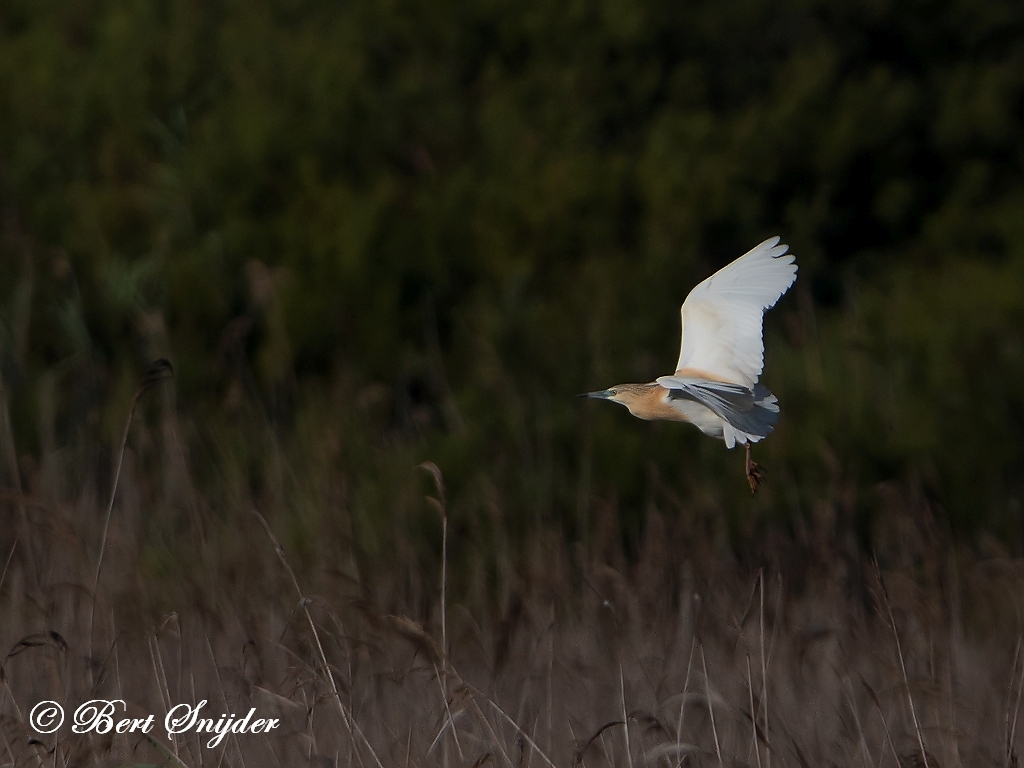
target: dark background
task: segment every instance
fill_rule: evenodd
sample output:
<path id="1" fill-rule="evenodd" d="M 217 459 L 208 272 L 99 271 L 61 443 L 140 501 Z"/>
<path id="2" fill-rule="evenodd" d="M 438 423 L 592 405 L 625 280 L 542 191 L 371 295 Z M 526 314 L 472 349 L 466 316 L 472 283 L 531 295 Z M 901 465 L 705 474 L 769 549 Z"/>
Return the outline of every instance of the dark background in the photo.
<path id="1" fill-rule="evenodd" d="M 143 399 L 139 423 L 165 426 L 129 441 L 129 451 L 145 568 L 160 571 L 197 503 L 216 516 L 257 503 L 299 553 L 326 546 L 321 521 L 346 512 L 342 550 L 363 561 L 439 556 L 440 525 L 422 499 L 430 480 L 414 466 L 434 460 L 446 476 L 454 563 L 469 545 L 504 567 L 540 541 L 586 542 L 609 514 L 632 555 L 650 517 L 702 521 L 719 550 L 744 559 L 768 538 L 884 555 L 890 509 L 911 499 L 923 526 L 971 546 L 1021 553 L 1024 446 L 1024 6 L 1016 2 L 759 1 L 661 2 L 266 0 L 126 2 L 9 0 L 0 7 L 0 350 L 5 402 L 3 481 L 44 498 L 104 497 L 133 393 L 150 360 L 167 356 L 177 370 L 174 388 Z M 742 474 L 742 455 L 684 425 L 642 423 L 616 407 L 576 400 L 575 393 L 669 373 L 678 352 L 678 307 L 693 284 L 775 233 L 797 254 L 799 280 L 767 318 L 765 383 L 779 396 L 779 428 L 754 453 L 770 473 L 768 486 L 752 500 Z"/>

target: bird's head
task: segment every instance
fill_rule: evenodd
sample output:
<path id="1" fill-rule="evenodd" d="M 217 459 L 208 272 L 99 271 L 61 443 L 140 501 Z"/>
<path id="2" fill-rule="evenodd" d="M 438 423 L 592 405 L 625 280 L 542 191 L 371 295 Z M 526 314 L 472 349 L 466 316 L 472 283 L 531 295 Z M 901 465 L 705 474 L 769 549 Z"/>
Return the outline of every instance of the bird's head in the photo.
<path id="1" fill-rule="evenodd" d="M 614 386 L 608 389 L 580 394 L 580 397 L 596 399 L 607 400 L 624 405 L 632 410 L 631 406 L 638 401 L 641 396 L 647 392 L 651 385 L 635 384 L 623 384 Z"/>

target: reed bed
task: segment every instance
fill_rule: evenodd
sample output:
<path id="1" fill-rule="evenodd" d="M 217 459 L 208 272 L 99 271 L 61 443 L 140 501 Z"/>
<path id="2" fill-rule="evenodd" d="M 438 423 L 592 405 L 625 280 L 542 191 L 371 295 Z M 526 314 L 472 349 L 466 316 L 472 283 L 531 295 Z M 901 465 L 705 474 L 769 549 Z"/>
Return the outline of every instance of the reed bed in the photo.
<path id="1" fill-rule="evenodd" d="M 167 372 L 155 368 L 136 392 L 121 440 L 105 462 L 85 443 L 28 470 L 23 456 L 0 497 L 0 650 L 0 765 L 351 766 L 863 766 L 1017 765 L 1024 670 L 1021 604 L 1024 565 L 984 538 L 967 546 L 939 533 L 922 498 L 898 493 L 867 554 L 837 527 L 803 535 L 772 525 L 744 544 L 723 541 L 712 514 L 682 500 L 678 509 L 650 509 L 638 544 L 626 552 L 614 501 L 593 500 L 588 537 L 574 539 L 551 527 L 536 527 L 515 547 L 495 529 L 485 534 L 448 507 L 442 470 L 432 463 L 408 466 L 408 486 L 419 489 L 419 512 L 389 526 L 372 547 L 343 492 L 332 493 L 330 472 L 300 502 L 299 482 L 257 495 L 239 491 L 224 467 L 216 499 L 195 483 L 181 423 L 137 413 Z M 210 747 L 208 735 L 164 733 L 161 723 L 171 707 L 205 701 L 208 714 L 255 712 L 280 722 L 273 732 L 232 734 Z M 150 733 L 73 733 L 74 708 L 95 699 L 124 701 L 118 715 L 156 721 Z M 29 714 L 44 699 L 63 705 L 69 720 L 50 735 L 32 729 Z M 260 471 L 281 478 L 317 474 L 279 454 Z M 101 471 L 71 470 L 92 461 Z"/>

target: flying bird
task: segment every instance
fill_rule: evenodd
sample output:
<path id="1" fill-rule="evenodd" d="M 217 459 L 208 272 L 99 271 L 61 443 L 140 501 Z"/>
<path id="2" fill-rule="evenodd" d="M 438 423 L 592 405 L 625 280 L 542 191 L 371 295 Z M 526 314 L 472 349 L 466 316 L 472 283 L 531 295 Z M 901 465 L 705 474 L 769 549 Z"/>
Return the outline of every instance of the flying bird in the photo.
<path id="1" fill-rule="evenodd" d="M 751 459 L 750 446 L 770 434 L 780 414 L 776 396 L 758 381 L 763 369 L 763 316 L 794 283 L 797 272 L 795 258 L 778 236 L 768 239 L 697 285 L 688 295 L 681 307 L 682 333 L 679 357 L 674 374 L 657 378 L 654 382 L 622 384 L 582 396 L 620 403 L 639 419 L 690 422 L 709 436 L 723 439 L 728 450 L 741 443 L 746 448 L 745 471 L 752 494 L 764 479 L 762 469 Z"/>

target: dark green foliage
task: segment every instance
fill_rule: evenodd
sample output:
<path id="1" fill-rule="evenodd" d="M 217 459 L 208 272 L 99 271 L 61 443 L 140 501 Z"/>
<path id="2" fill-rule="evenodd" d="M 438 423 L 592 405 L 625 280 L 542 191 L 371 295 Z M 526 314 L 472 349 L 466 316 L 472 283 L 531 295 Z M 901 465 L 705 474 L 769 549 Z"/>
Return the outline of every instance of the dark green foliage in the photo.
<path id="1" fill-rule="evenodd" d="M 0 7 L 0 281 L 2 362 L 19 452 L 44 456 L 101 416 L 105 439 L 113 443 L 139 374 L 154 357 L 168 356 L 177 370 L 177 408 L 193 419 L 192 463 L 208 488 L 233 483 L 256 496 L 269 492 L 268 422 L 303 484 L 313 462 L 349 478 L 345 499 L 366 525 L 357 533 L 369 553 L 423 490 L 411 467 L 429 457 L 446 471 L 455 515 L 499 548 L 549 526 L 585 538 L 592 503 L 617 503 L 628 541 L 652 507 L 718 507 L 737 536 L 762 519 L 797 530 L 825 504 L 870 547 L 881 483 L 922 488 L 940 518 L 959 531 L 993 530 L 1020 549 L 1024 400 L 1024 6 L 1011 2 L 605 1 L 600 3 L 318 0 L 116 2 L 11 0 Z M 615 407 L 579 403 L 574 393 L 669 372 L 677 350 L 678 306 L 694 283 L 773 233 L 791 244 L 801 269 L 796 287 L 768 317 L 766 384 L 780 396 L 783 420 L 757 454 L 772 474 L 767 491 L 753 502 L 746 496 L 741 457 L 684 426 L 640 424 Z"/>

